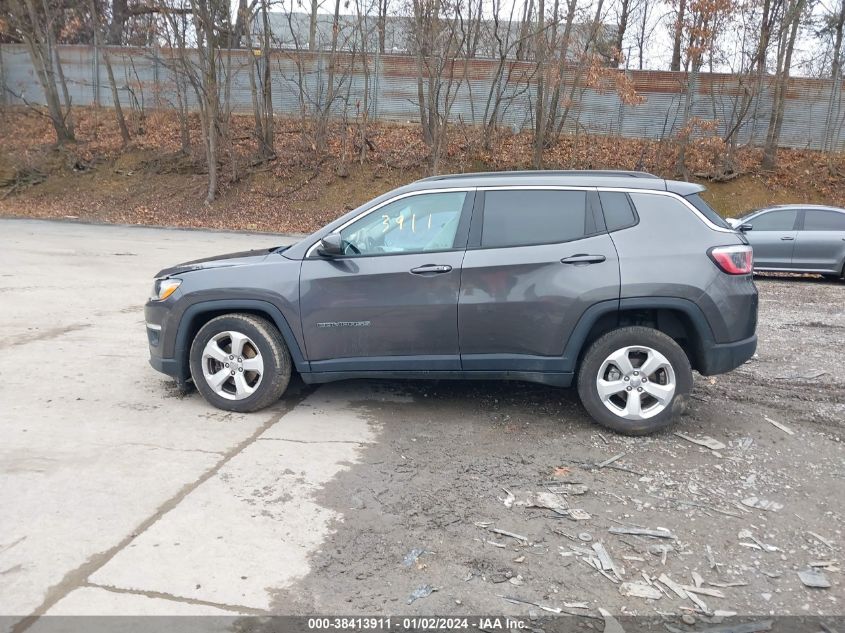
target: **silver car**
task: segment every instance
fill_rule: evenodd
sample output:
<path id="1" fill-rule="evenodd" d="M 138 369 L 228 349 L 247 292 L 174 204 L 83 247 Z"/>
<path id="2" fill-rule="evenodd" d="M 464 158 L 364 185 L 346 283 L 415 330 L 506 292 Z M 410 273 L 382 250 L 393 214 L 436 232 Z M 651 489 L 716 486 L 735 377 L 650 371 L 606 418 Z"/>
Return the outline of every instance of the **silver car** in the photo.
<path id="1" fill-rule="evenodd" d="M 845 277 L 845 209 L 818 205 L 795 205 L 775 206 L 757 210 L 739 219 L 730 219 L 729 223 L 744 232 L 754 251 L 754 269 L 761 271 L 777 271 L 818 273 L 831 278 Z"/>

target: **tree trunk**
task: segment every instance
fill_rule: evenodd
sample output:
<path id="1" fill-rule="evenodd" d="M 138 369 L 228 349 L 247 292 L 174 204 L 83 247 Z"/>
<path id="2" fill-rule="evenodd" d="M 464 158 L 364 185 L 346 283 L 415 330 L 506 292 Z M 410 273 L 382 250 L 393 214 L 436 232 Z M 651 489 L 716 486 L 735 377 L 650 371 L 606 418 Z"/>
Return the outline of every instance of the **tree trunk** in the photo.
<path id="1" fill-rule="evenodd" d="M 682 45 L 684 30 L 683 26 L 686 12 L 686 4 L 687 0 L 678 0 L 677 18 L 674 29 L 673 38 L 672 57 L 670 67 L 670 71 L 680 71 L 682 52 Z"/>
<path id="2" fill-rule="evenodd" d="M 537 23 L 537 31 L 535 37 L 535 48 L 537 72 L 537 79 L 535 113 L 535 124 L 532 163 L 535 169 L 542 169 L 543 159 L 543 152 L 545 143 L 546 121 L 546 109 L 544 88 L 546 71 L 545 67 L 546 41 L 544 30 L 545 9 L 544 0 L 538 0 Z"/>
<path id="3" fill-rule="evenodd" d="M 309 27 L 309 51 L 316 51 L 317 24 L 318 10 L 319 5 L 317 0 L 311 0 L 311 9 Z"/>
<path id="4" fill-rule="evenodd" d="M 108 79 L 111 91 L 116 120 L 118 125 L 123 145 L 127 145 L 130 141 L 130 134 L 125 119 L 116 82 L 114 75 L 109 53 L 103 50 L 103 59 L 106 67 Z"/>
<path id="5" fill-rule="evenodd" d="M 625 33 L 626 33 L 630 12 L 630 6 L 631 0 L 620 0 L 621 5 L 620 10 L 619 22 L 618 22 L 615 46 L 617 58 L 617 65 L 621 64 L 624 58 L 623 51 Z"/>
<path id="6" fill-rule="evenodd" d="M 777 166 L 777 154 L 783 122 L 787 85 L 789 78 L 792 57 L 802 14 L 806 0 L 796 0 L 789 10 L 785 14 L 781 30 L 789 29 L 787 36 L 779 38 L 782 44 L 779 54 L 778 72 L 776 78 L 775 91 L 761 166 L 765 169 L 772 170 Z"/>

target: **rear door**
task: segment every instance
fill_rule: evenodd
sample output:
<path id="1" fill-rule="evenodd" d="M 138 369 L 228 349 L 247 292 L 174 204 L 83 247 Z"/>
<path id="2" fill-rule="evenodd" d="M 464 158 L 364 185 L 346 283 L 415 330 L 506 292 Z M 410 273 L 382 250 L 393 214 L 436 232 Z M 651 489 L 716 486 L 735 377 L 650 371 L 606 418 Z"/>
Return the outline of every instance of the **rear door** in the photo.
<path id="1" fill-rule="evenodd" d="M 569 335 L 586 308 L 599 301 L 619 298 L 619 265 L 613 242 L 606 232 L 595 191 L 583 189 L 539 188 L 489 188 L 478 191 L 469 244 L 463 263 L 458 311 L 462 369 L 470 370 L 566 371 L 560 361 Z"/>
<path id="2" fill-rule="evenodd" d="M 307 353 L 313 371 L 453 370 L 460 369 L 457 321 L 457 307 L 461 263 L 465 250 L 474 193 L 470 191 L 416 192 L 379 206 L 339 230 L 346 255 L 325 259 L 312 250 L 303 262 L 300 279 L 301 318 Z"/>
<path id="3" fill-rule="evenodd" d="M 793 257 L 793 264 L 796 269 L 826 272 L 838 274 L 842 272 L 843 264 L 845 257 L 845 212 L 822 209 L 805 209 L 803 223 L 798 232 Z"/>
<path id="4" fill-rule="evenodd" d="M 792 258 L 796 239 L 798 234 L 797 227 L 799 216 L 799 210 L 790 208 L 769 210 L 755 216 L 743 223 L 752 225 L 752 229 L 745 235 L 754 249 L 754 268 L 789 269 L 793 268 Z"/>

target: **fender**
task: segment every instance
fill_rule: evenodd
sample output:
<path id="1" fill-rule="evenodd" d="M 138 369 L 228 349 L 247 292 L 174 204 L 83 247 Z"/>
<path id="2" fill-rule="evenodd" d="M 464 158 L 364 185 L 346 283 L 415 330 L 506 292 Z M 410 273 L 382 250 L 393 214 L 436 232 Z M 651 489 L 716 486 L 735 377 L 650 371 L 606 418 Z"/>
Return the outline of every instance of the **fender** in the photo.
<path id="1" fill-rule="evenodd" d="M 301 373 L 310 371 L 310 364 L 304 357 L 292 330 L 281 311 L 273 304 L 267 301 L 250 299 L 236 299 L 232 300 L 213 300 L 203 301 L 193 304 L 186 308 L 179 322 L 176 336 L 174 356 L 179 366 L 180 374 L 184 375 L 185 367 L 182 366 L 190 345 L 188 338 L 192 323 L 197 316 L 209 312 L 248 310 L 262 312 L 269 316 L 279 330 L 287 346 L 294 365 L 297 371 Z"/>
<path id="2" fill-rule="evenodd" d="M 584 312 L 573 330 L 565 346 L 562 361 L 562 371 L 574 372 L 589 333 L 600 318 L 608 314 L 630 310 L 663 309 L 676 310 L 688 317 L 695 331 L 697 341 L 692 341 L 697 349 L 715 345 L 715 340 L 710 325 L 700 307 L 690 300 L 676 297 L 634 297 L 617 300 L 602 301 L 591 306 Z"/>

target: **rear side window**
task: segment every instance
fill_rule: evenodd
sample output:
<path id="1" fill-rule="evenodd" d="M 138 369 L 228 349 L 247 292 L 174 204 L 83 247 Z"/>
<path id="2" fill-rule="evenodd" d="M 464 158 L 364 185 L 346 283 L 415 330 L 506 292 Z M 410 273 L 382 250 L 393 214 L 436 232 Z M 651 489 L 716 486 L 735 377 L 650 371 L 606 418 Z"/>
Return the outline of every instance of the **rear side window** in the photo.
<path id="1" fill-rule="evenodd" d="M 615 231 L 635 225 L 637 220 L 633 207 L 627 194 L 619 192 L 601 192 L 600 195 L 601 204 L 604 215 L 606 225 L 608 231 Z"/>
<path id="2" fill-rule="evenodd" d="M 845 231 L 845 213 L 823 210 L 805 210 L 804 230 L 829 231 Z"/>
<path id="3" fill-rule="evenodd" d="M 785 209 L 783 210 L 769 211 L 751 219 L 747 223 L 751 224 L 754 231 L 780 231 L 793 230 L 797 216 L 798 211 L 794 209 Z"/>
<path id="4" fill-rule="evenodd" d="M 582 238 L 586 235 L 596 232 L 593 214 L 586 211 L 586 191 L 517 190 L 511 191 L 485 191 L 481 247 L 490 248 L 566 242 Z"/>
<path id="5" fill-rule="evenodd" d="M 690 203 L 712 223 L 723 228 L 731 228 L 729 224 L 708 204 L 696 193 L 685 197 Z"/>

